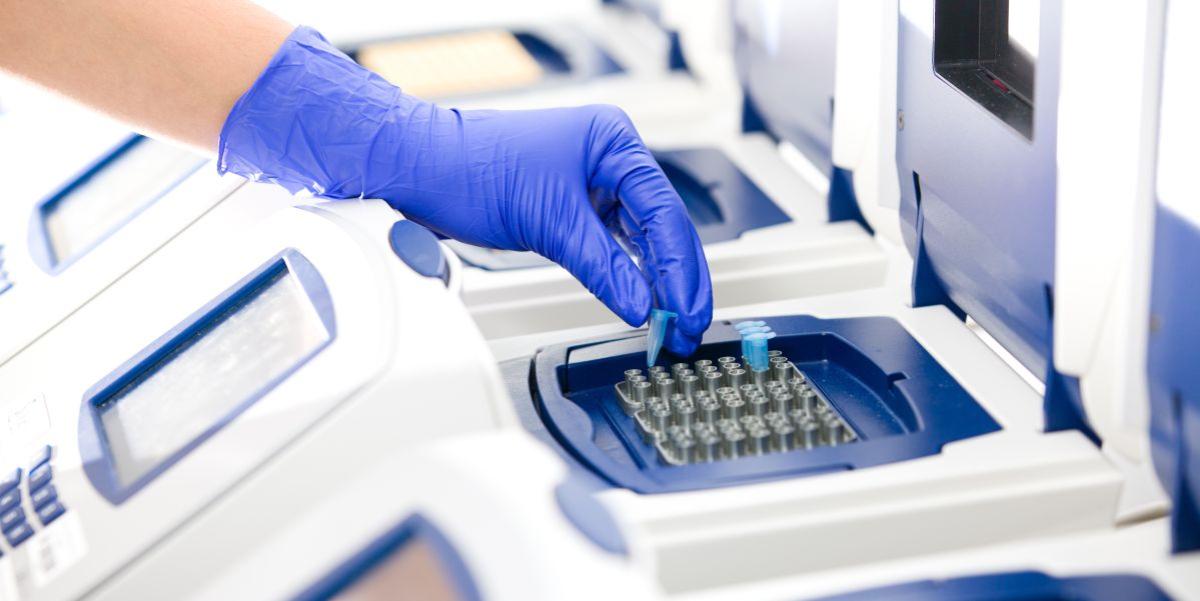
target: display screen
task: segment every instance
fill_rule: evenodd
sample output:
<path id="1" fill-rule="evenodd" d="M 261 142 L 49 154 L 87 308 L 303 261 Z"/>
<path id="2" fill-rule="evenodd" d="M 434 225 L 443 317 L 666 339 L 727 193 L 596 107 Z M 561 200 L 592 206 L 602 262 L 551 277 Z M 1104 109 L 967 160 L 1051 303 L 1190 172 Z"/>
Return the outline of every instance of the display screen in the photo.
<path id="1" fill-rule="evenodd" d="M 544 75 L 541 65 L 512 33 L 501 29 L 424 37 L 363 46 L 356 54 L 358 62 L 400 87 L 407 93 L 423 97 L 433 97 L 503 90 L 537 83 Z"/>
<path id="2" fill-rule="evenodd" d="M 449 574 L 431 544 L 418 536 L 409 539 L 401 546 L 369 568 L 366 572 L 332 597 L 333 601 L 463 601 Z"/>
<path id="3" fill-rule="evenodd" d="M 43 208 L 43 220 L 52 263 L 58 264 L 79 256 L 149 203 L 156 199 L 202 165 L 207 160 L 193 152 L 151 139 L 138 137 L 111 159 Z"/>
<path id="4" fill-rule="evenodd" d="M 213 310 L 154 356 L 161 357 L 142 369 L 139 376 L 97 404 L 100 425 L 119 484 L 125 486 L 140 479 L 237 414 L 239 410 L 328 342 L 332 337 L 298 278 L 282 263 L 230 297 L 238 300 Z"/>
<path id="5" fill-rule="evenodd" d="M 937 0 L 935 7 L 934 56 L 935 71 L 945 80 L 1029 139 L 1033 138 L 1033 123 L 1036 70 L 1039 47 L 1041 1 L 1037 0 Z"/>

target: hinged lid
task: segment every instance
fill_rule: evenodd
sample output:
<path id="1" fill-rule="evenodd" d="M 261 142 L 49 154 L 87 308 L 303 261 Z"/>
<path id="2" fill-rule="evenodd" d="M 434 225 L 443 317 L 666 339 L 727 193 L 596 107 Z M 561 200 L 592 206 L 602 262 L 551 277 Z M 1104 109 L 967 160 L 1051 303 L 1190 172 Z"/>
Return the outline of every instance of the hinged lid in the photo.
<path id="1" fill-rule="evenodd" d="M 945 304 L 970 315 L 1040 379 L 1049 380 L 1054 284 L 1056 119 L 1058 106 L 1059 2 L 1041 2 L 1040 13 L 983 14 L 998 3 L 934 1 L 901 5 L 899 41 L 897 165 L 901 187 L 901 228 L 914 260 L 914 305 Z"/>
<path id="2" fill-rule="evenodd" d="M 744 90 L 743 129 L 750 131 L 761 130 L 793 145 L 826 175 L 832 172 L 831 154 L 836 43 L 837 2 L 832 0 L 781 3 L 764 0 L 736 0 L 734 11 L 734 51 L 737 70 Z"/>
<path id="3" fill-rule="evenodd" d="M 1157 163 L 1155 233 L 1151 289 L 1147 365 L 1150 397 L 1151 447 L 1157 473 L 1173 504 L 1171 517 L 1173 552 L 1200 551 L 1200 371 L 1196 366 L 1197 351 L 1200 347 L 1200 294 L 1195 258 L 1200 255 L 1200 201 L 1197 196 L 1196 140 L 1200 139 L 1200 115 L 1196 111 L 1200 90 L 1194 82 L 1194 59 L 1200 52 L 1200 41 L 1193 33 L 1200 22 L 1200 5 L 1187 2 L 1170 2 L 1167 10 L 1162 79 Z"/>
<path id="4" fill-rule="evenodd" d="M 1155 464 L 1174 503 L 1176 549 L 1200 547 L 1200 478 L 1195 457 L 1200 425 L 1194 369 L 1180 361 L 1200 332 L 1193 310 L 1200 296 L 1179 257 L 1200 253 L 1200 221 L 1175 220 L 1169 208 L 1158 210 L 1154 299 L 1145 298 L 1151 236 L 1149 174 L 1153 167 L 1164 3 L 1158 0 L 1129 3 L 1102 17 L 1085 5 L 1063 6 L 1062 2 L 933 0 L 901 2 L 897 87 L 897 166 L 901 187 L 901 228 L 914 261 L 913 304 L 942 304 L 973 318 L 1044 383 L 1046 430 L 1076 429 L 1131 460 L 1145 465 L 1146 414 L 1150 415 Z M 1159 321 L 1169 316 L 1174 325 L 1152 331 L 1149 344 L 1152 402 L 1148 409 L 1141 368 L 1145 355 L 1144 321 L 1148 303 Z M 1184 125 L 1167 125 L 1165 108 L 1162 131 L 1182 131 Z"/>

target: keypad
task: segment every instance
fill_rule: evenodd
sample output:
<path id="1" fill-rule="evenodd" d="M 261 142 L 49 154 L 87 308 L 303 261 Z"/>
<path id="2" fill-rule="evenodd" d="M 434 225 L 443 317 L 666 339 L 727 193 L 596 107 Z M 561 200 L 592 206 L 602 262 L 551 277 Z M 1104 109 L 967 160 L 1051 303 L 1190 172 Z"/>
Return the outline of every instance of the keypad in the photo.
<path id="1" fill-rule="evenodd" d="M 52 478 L 52 469 L 49 461 L 37 465 L 30 470 L 27 479 L 28 488 L 31 492 L 40 488 L 50 483 Z"/>
<path id="2" fill-rule="evenodd" d="M 0 514 L 0 530 L 8 530 L 26 520 L 23 507 L 16 506 Z"/>
<path id="3" fill-rule="evenodd" d="M 15 548 L 24 542 L 34 534 L 34 530 L 28 521 L 23 520 L 11 528 L 4 531 L 4 536 L 10 545 Z"/>
<path id="4" fill-rule="evenodd" d="M 65 513 L 65 508 L 59 501 L 53 501 L 44 505 L 37 509 L 38 518 L 43 525 L 48 525 Z"/>
<path id="5" fill-rule="evenodd" d="M 54 484 L 48 484 L 30 493 L 30 503 L 36 508 L 40 507 L 57 499 L 57 492 Z"/>
<path id="6" fill-rule="evenodd" d="M 53 449 L 47 444 L 33 459 L 27 473 L 19 468 L 0 475 L 0 531 L 10 548 L 16 548 L 35 534 L 39 524 L 44 528 L 66 513 L 66 509 L 59 498 L 57 489 L 53 483 L 53 472 L 52 463 Z M 28 499 L 28 507 L 32 507 L 35 518 L 26 514 L 26 505 L 21 504 L 23 497 Z M 23 474 L 25 485 L 21 486 Z M 0 557 L 4 550 L 0 548 Z"/>
<path id="7" fill-rule="evenodd" d="M 21 489 L 17 488 L 14 488 L 0 496 L 0 513 L 21 505 Z"/>
<path id="8" fill-rule="evenodd" d="M 20 483 L 22 474 L 22 469 L 18 468 L 3 475 L 0 479 L 0 494 L 5 493 L 16 487 Z"/>

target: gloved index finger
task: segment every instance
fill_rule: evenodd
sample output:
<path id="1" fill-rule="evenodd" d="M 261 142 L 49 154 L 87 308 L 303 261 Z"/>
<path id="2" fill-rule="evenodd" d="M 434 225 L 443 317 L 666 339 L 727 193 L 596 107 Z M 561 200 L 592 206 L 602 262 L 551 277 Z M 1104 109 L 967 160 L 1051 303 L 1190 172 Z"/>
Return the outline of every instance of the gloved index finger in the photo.
<path id="1" fill-rule="evenodd" d="M 648 150 L 638 141 L 610 151 L 600 168 L 612 170 L 606 176 L 616 182 L 615 190 L 617 197 L 645 238 L 648 256 L 643 257 L 643 266 L 651 277 L 657 306 L 679 314 L 666 343 L 668 348 L 677 354 L 688 355 L 695 350 L 701 336 L 711 323 L 712 309 L 712 294 L 710 277 L 702 246 L 682 200 Z"/>

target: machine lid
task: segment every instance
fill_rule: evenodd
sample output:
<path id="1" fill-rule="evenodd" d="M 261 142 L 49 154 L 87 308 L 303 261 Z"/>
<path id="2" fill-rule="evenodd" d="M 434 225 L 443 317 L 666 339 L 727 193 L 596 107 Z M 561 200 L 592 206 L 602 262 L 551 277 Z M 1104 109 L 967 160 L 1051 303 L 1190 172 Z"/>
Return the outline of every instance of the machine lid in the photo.
<path id="1" fill-rule="evenodd" d="M 832 143 L 836 46 L 837 2 L 833 0 L 783 3 L 766 0 L 736 0 L 734 8 L 734 54 L 737 71 L 744 91 L 743 126 L 747 131 L 764 130 L 779 139 L 790 143 L 825 174 L 832 172 Z"/>
<path id="2" fill-rule="evenodd" d="M 1050 362 L 1054 288 L 1056 164 L 1060 5 L 1046 0 L 1029 12 L 1010 11 L 1006 21 L 996 14 L 981 14 L 981 4 L 938 1 L 903 7 L 900 16 L 897 83 L 897 166 L 901 188 L 900 214 L 902 234 L 914 260 L 913 305 L 943 304 L 969 315 L 1050 388 L 1054 387 Z M 981 44 L 990 38 L 994 46 L 981 50 Z"/>
<path id="3" fill-rule="evenodd" d="M 1142 389 L 1126 394 L 1095 390 L 1097 368 L 1124 372 L 1114 382 L 1132 381 L 1141 360 L 1148 360 L 1150 448 L 1158 476 L 1173 501 L 1174 549 L 1200 549 L 1200 381 L 1186 359 L 1200 332 L 1194 309 L 1200 298 L 1192 270 L 1177 258 L 1200 254 L 1200 212 L 1194 207 L 1194 141 L 1200 132 L 1193 109 L 1199 97 L 1172 89 L 1172 43 L 1167 42 L 1159 125 L 1158 180 L 1148 358 L 1131 351 L 1124 361 L 1113 361 L 1107 345 L 1137 346 L 1133 330 L 1146 327 L 1129 296 L 1137 294 L 1138 277 L 1119 280 L 1108 273 L 1131 268 L 1106 246 L 1134 247 L 1149 234 L 1137 228 L 1137 202 L 1146 187 L 1141 157 L 1155 155 L 1139 141 L 1153 138 L 1153 94 L 1160 60 L 1154 3 L 1129 5 L 1124 23 L 1064 18 L 1062 3 L 1056 0 L 1020 4 L 1003 2 L 997 14 L 984 4 L 940 1 L 902 6 L 899 23 L 897 167 L 901 184 L 900 224 L 913 261 L 913 304 L 942 304 L 970 316 L 1046 385 L 1046 430 L 1077 429 L 1095 441 L 1122 447 L 1123 430 L 1146 431 L 1138 419 Z M 1110 81 L 1137 82 L 1136 90 L 1108 95 L 1104 107 L 1093 110 L 1096 70 L 1104 70 Z M 1107 149 L 1088 166 L 1079 159 L 1095 141 L 1096 115 L 1103 115 Z M 1080 28 L 1108 30 L 1121 26 L 1144 33 L 1119 43 L 1098 34 L 1081 35 Z M 1096 44 L 1126 45 L 1123 61 L 1096 50 Z M 1129 311 L 1132 327 L 1122 330 L 1106 315 Z M 1086 407 L 1080 383 L 1092 385 Z M 1055 328 L 1055 313 L 1062 315 L 1065 327 Z M 1081 61 L 1105 66 L 1089 71 Z M 1135 308 L 1105 307 L 1126 302 Z M 1178 56 L 1195 56 L 1195 46 Z"/>
<path id="4" fill-rule="evenodd" d="M 1200 20 L 1200 7 L 1192 3 L 1168 3 L 1157 158 L 1155 232 L 1151 276 L 1146 365 L 1150 399 L 1150 449 L 1158 477 L 1172 501 L 1171 527 L 1173 552 L 1200 551 L 1200 373 L 1195 366 L 1195 358 L 1200 342 L 1200 286 L 1197 282 L 1195 264 L 1188 258 L 1200 255 L 1200 205 L 1196 199 L 1195 142 L 1200 136 L 1200 117 L 1194 109 L 1200 98 L 1200 89 L 1193 85 L 1190 65 L 1200 48 L 1200 41 L 1189 33 Z"/>

